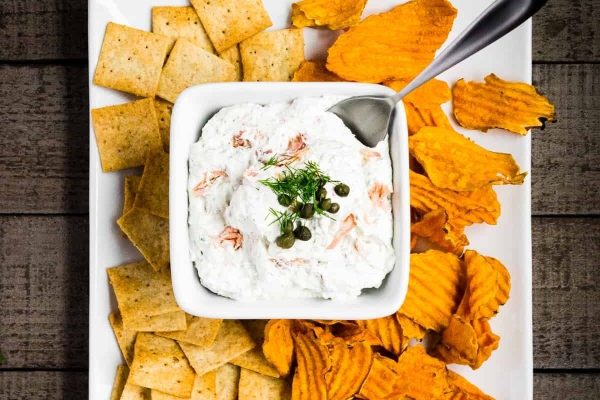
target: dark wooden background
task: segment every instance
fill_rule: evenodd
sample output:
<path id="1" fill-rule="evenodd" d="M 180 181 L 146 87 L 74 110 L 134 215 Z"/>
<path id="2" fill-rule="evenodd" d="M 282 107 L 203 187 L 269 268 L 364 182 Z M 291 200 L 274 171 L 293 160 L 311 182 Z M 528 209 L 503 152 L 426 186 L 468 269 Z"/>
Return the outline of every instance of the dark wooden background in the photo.
<path id="1" fill-rule="evenodd" d="M 7 360 L 0 366 L 0 399 L 83 399 L 87 397 L 88 325 L 88 132 L 87 9 L 85 0 L 0 0 L 0 348 Z M 600 399 L 600 133 L 600 0 L 552 0 L 534 19 L 533 74 L 535 84 L 557 104 L 559 122 L 533 135 L 533 241 L 534 363 L 536 399 Z"/>

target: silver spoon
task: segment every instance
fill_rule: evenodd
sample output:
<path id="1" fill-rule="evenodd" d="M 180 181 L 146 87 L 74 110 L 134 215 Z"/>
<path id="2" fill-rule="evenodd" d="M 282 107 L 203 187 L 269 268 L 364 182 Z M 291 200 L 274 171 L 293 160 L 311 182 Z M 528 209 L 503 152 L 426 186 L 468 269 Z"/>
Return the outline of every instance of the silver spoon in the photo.
<path id="1" fill-rule="evenodd" d="M 370 147 L 375 147 L 388 134 L 388 128 L 395 105 L 412 91 L 443 72 L 499 39 L 510 32 L 536 13 L 548 0 L 497 0 L 491 5 L 468 27 L 425 69 L 404 88 L 398 93 L 390 97 L 360 96 L 349 98 L 336 104 L 329 110 L 341 118 L 363 144 Z"/>

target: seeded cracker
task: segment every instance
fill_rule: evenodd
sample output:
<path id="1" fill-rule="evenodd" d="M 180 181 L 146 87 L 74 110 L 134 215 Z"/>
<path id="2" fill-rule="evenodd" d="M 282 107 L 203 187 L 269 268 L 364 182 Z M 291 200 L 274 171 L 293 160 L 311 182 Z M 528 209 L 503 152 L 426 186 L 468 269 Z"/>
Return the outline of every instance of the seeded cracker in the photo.
<path id="1" fill-rule="evenodd" d="M 122 319 L 118 313 L 111 313 L 109 316 L 109 321 L 113 330 L 123 357 L 128 365 L 131 365 L 131 361 L 133 360 L 133 354 L 135 341 L 137 333 L 136 331 L 124 329 Z"/>
<path id="2" fill-rule="evenodd" d="M 163 69 L 157 93 L 162 98 L 174 103 L 181 92 L 187 88 L 201 83 L 214 82 L 227 82 L 235 80 L 235 67 L 230 63 L 204 50 L 185 39 L 178 39 L 173 48 L 169 58 Z"/>
<path id="3" fill-rule="evenodd" d="M 124 389 L 129 372 L 128 366 L 124 365 L 118 365 L 113 386 L 111 394 L 110 400 L 120 400 Z"/>
<path id="4" fill-rule="evenodd" d="M 157 89 L 161 70 L 171 44 L 171 39 L 161 35 L 140 30 L 117 24 L 108 23 L 93 82 L 98 85 L 116 89 L 143 97 L 154 97 Z"/>
<path id="5" fill-rule="evenodd" d="M 243 71 L 240 52 L 239 45 L 235 45 L 224 51 L 219 54 L 221 58 L 231 63 L 235 67 L 236 77 L 236 81 L 243 81 Z"/>
<path id="6" fill-rule="evenodd" d="M 156 332 L 157 335 L 173 339 L 179 342 L 188 343 L 201 347 L 207 347 L 213 344 L 220 328 L 223 320 L 197 317 L 189 315 L 186 315 L 187 328 L 181 331 L 163 332 Z"/>
<path id="7" fill-rule="evenodd" d="M 238 386 L 240 378 L 240 368 L 234 365 L 228 363 L 216 369 L 216 389 L 218 397 L 218 400 L 238 400 Z M 203 400 L 202 398 L 197 400 Z"/>
<path id="8" fill-rule="evenodd" d="M 169 216 L 169 205 L 168 201 L 169 195 L 169 155 L 160 150 L 154 153 L 150 153 L 144 167 L 144 171 L 138 189 L 137 194 L 135 198 L 134 207 L 146 210 L 152 214 L 167 219 Z"/>
<path id="9" fill-rule="evenodd" d="M 240 50 L 243 67 L 244 81 L 290 81 L 304 60 L 304 42 L 302 30 L 298 29 L 285 29 L 276 31 L 263 32 L 251 38 L 246 40 L 240 44 Z"/>
<path id="10" fill-rule="evenodd" d="M 244 369 L 253 371 L 263 375 L 277 378 L 281 377 L 277 370 L 265 357 L 260 346 L 244 353 L 230 361 L 231 363 Z"/>
<path id="11" fill-rule="evenodd" d="M 264 30 L 272 25 L 269 15 L 263 5 L 261 0 L 191 0 L 192 4 L 199 16 L 213 44 L 218 52 L 222 52 L 240 42 Z"/>
<path id="12" fill-rule="evenodd" d="M 127 320 L 125 327 L 130 330 L 134 330 L 140 332 L 168 331 L 172 330 L 177 331 L 186 329 L 186 321 L 185 312 L 180 310 L 174 312 L 166 313 L 154 316 L 144 317 L 132 320 Z"/>
<path id="13" fill-rule="evenodd" d="M 169 223 L 168 219 L 156 216 L 142 209 L 138 209 L 134 208 L 120 218 L 117 223 L 129 239 L 156 271 L 163 269 L 169 265 L 170 258 L 169 251 Z"/>
<path id="14" fill-rule="evenodd" d="M 287 382 L 284 380 L 267 376 L 242 368 L 240 377 L 239 388 L 239 400 L 261 400 L 265 399 L 276 400 L 282 400 L 291 398 Z"/>
<path id="15" fill-rule="evenodd" d="M 143 99 L 134 102 L 94 109 L 91 111 L 91 115 L 102 166 L 104 173 L 144 165 L 147 153 L 162 148 L 156 114 L 152 99 Z"/>
<path id="16" fill-rule="evenodd" d="M 122 215 L 126 214 L 133 206 L 141 178 L 140 176 L 126 176 L 124 180 L 124 198 Z"/>
<path id="17" fill-rule="evenodd" d="M 157 117 L 158 121 L 159 129 L 160 136 L 163 144 L 163 148 L 165 152 L 169 152 L 170 142 L 170 127 L 173 104 L 167 101 L 156 98 L 154 104 Z"/>
<path id="18" fill-rule="evenodd" d="M 214 53 L 215 51 L 213 46 L 198 16 L 192 7 L 152 7 L 152 32 L 171 38 L 171 49 L 177 38 L 183 38 L 187 39 L 194 44 L 209 52 Z"/>
<path id="19" fill-rule="evenodd" d="M 216 375 L 216 371 L 211 371 L 203 375 L 196 374 L 193 386 L 191 395 L 190 400 L 217 400 Z"/>

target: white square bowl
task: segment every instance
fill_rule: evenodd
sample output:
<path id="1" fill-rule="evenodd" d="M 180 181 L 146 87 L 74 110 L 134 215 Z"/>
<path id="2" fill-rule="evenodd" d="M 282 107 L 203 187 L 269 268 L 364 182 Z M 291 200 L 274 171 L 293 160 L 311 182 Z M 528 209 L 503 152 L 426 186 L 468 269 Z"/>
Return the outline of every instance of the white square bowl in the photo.
<path id="1" fill-rule="evenodd" d="M 357 95 L 388 95 L 394 93 L 391 89 L 378 85 L 351 83 L 222 83 L 200 85 L 188 89 L 180 95 L 174 107 L 171 123 L 170 152 L 170 251 L 172 280 L 176 301 L 182 309 L 190 314 L 210 318 L 239 319 L 270 319 L 274 318 L 297 319 L 373 319 L 393 314 L 401 305 L 408 289 L 410 246 L 410 208 L 406 117 L 402 103 L 398 104 L 390 130 L 390 150 L 393 172 L 393 194 L 392 198 L 394 231 L 393 245 L 396 257 L 395 266 L 378 289 L 366 289 L 359 297 L 350 301 L 340 301 L 320 299 L 286 299 L 247 301 L 233 300 L 216 294 L 203 287 L 190 257 L 188 215 L 188 162 L 190 146 L 197 141 L 206 122 L 221 108 L 242 103 L 257 103 L 261 104 L 290 101 L 299 97 L 318 97 L 324 95 L 352 96 Z"/>

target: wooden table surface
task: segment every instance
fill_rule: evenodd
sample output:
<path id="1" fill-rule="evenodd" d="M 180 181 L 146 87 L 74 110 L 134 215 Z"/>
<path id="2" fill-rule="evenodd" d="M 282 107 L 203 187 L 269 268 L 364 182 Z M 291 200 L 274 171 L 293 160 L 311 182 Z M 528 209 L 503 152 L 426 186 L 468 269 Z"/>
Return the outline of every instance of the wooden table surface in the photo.
<path id="1" fill-rule="evenodd" d="M 83 399 L 87 397 L 88 324 L 88 141 L 87 1 L 83 0 L 1 0 L 0 5 L 0 348 L 6 359 L 0 366 L 0 399 Z M 600 144 L 600 0 L 552 0 L 534 19 L 533 82 L 557 105 L 559 122 L 533 134 L 533 282 L 535 399 L 600 399 Z"/>

